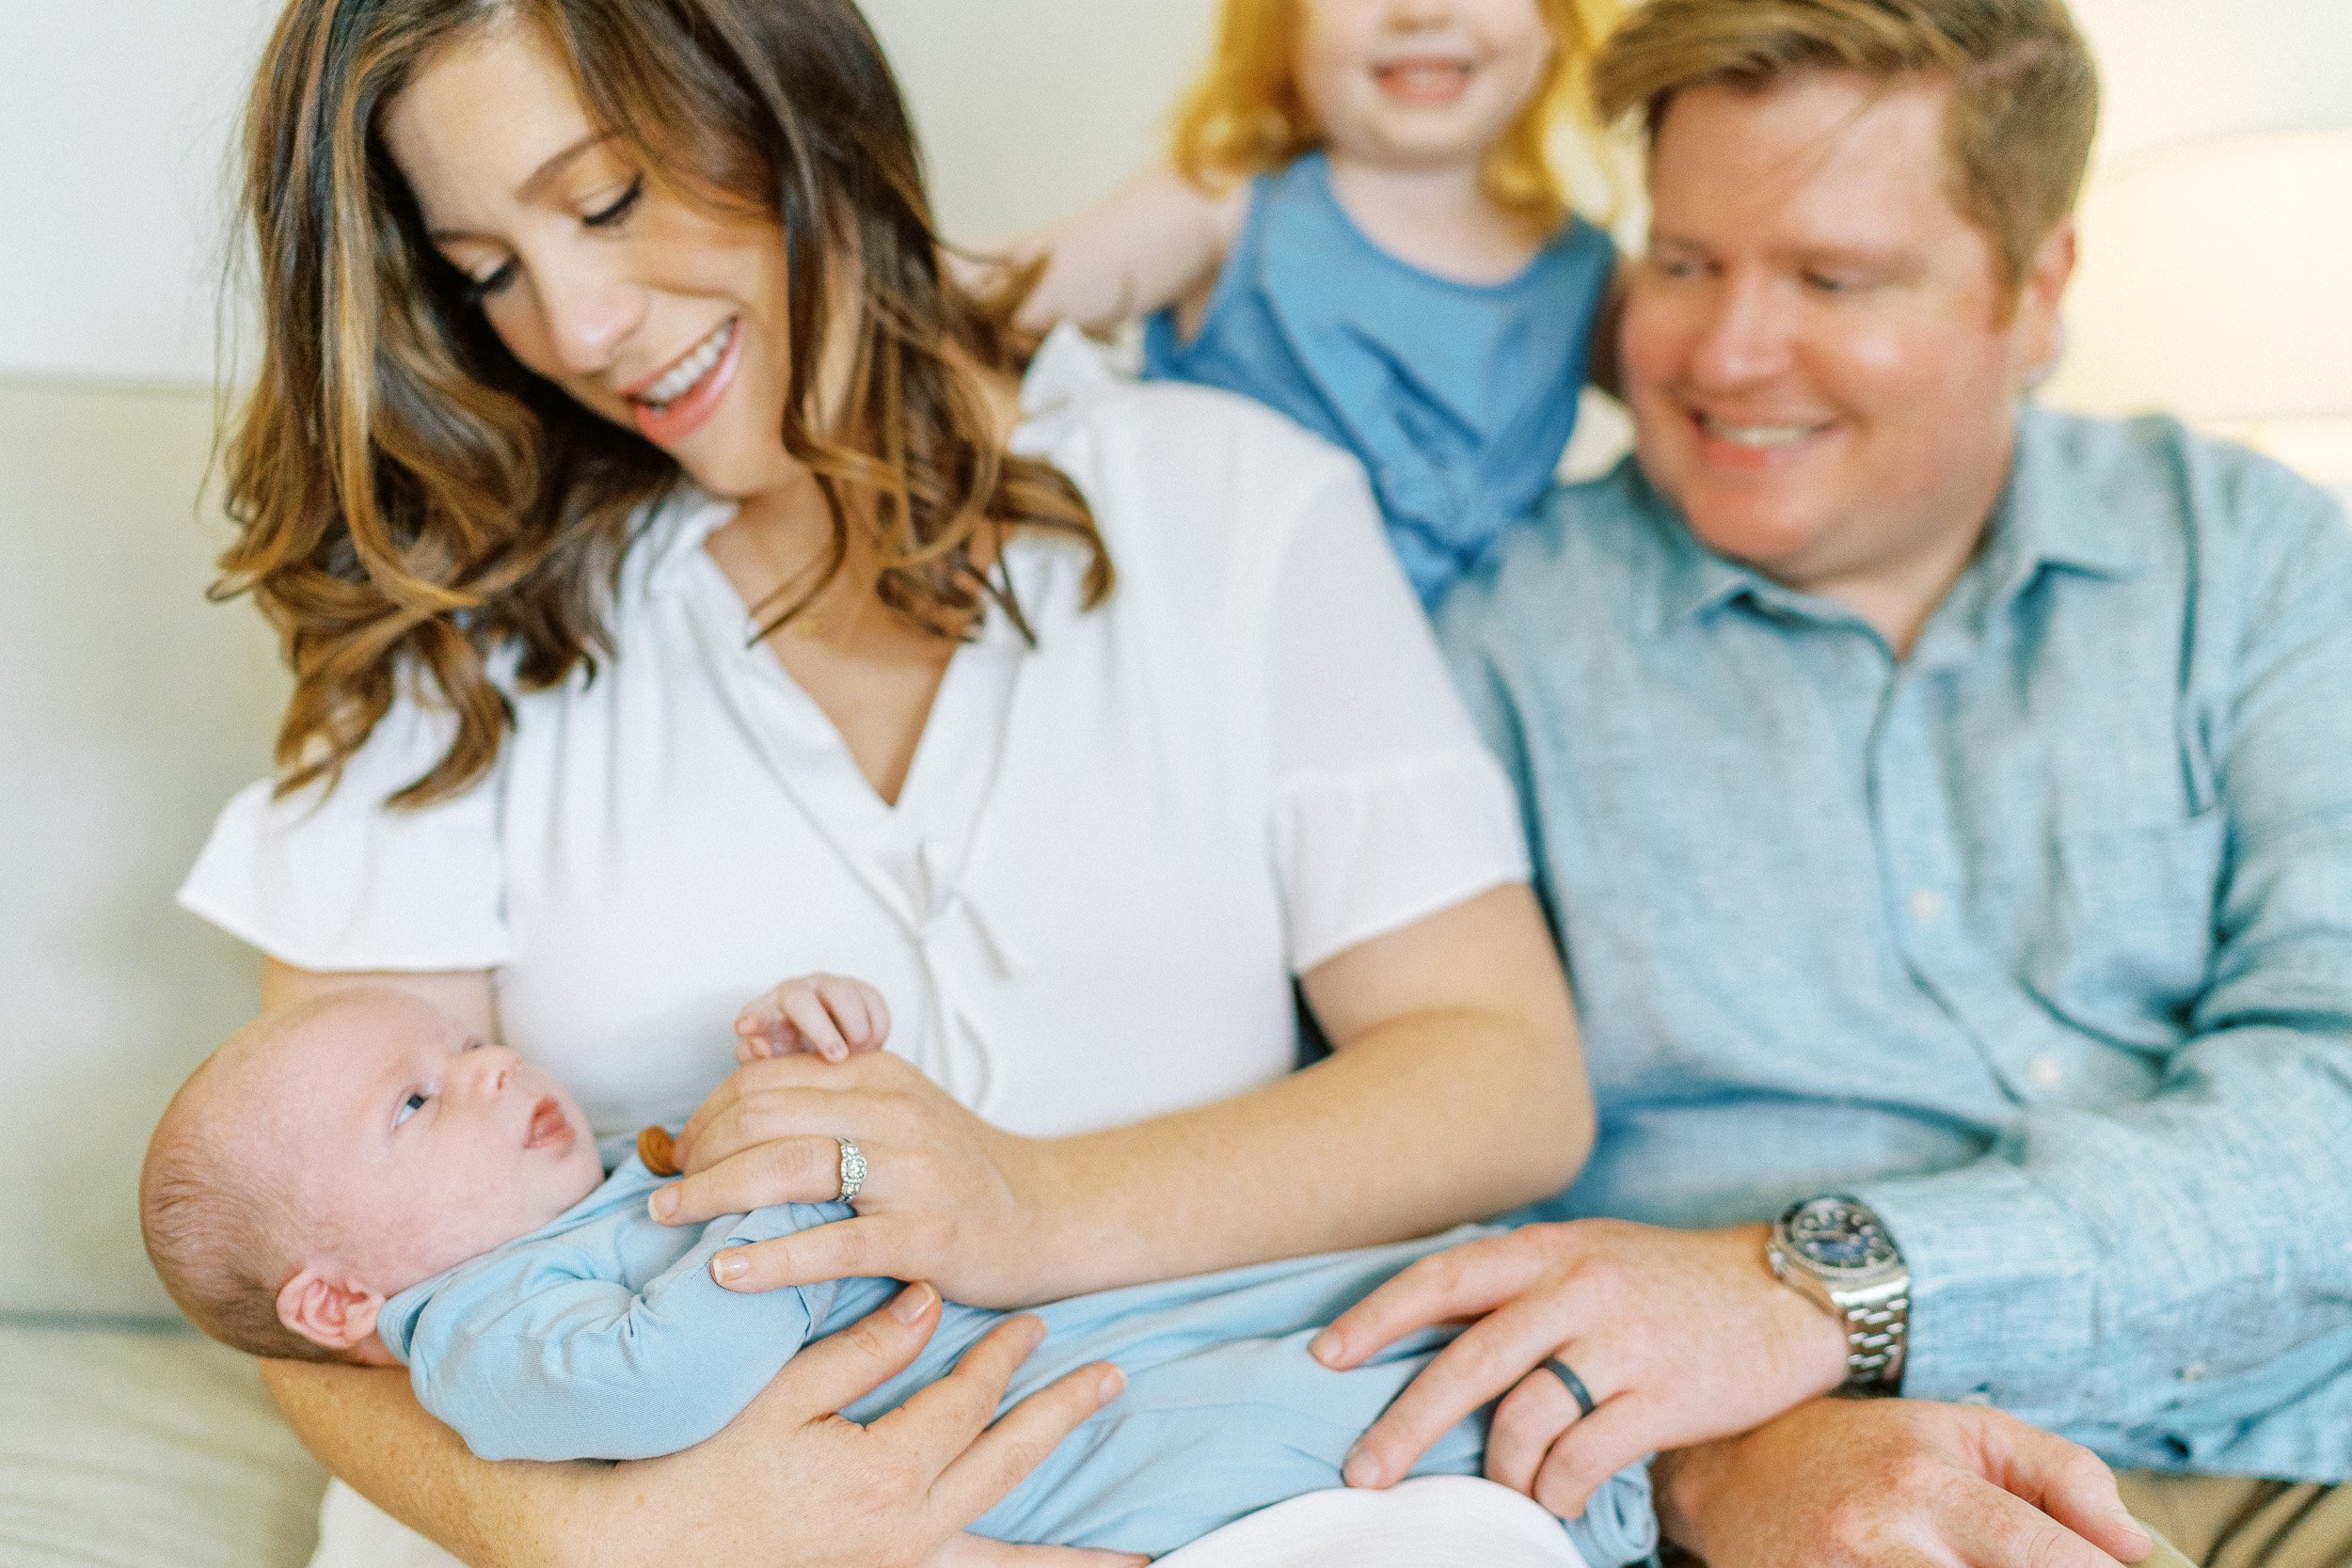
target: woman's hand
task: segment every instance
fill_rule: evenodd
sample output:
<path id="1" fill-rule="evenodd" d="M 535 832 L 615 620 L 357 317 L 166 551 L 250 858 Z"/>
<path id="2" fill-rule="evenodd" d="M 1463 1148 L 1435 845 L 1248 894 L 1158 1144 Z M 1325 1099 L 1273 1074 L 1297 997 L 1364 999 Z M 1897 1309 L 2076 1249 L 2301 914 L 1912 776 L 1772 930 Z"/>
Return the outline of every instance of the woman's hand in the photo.
<path id="1" fill-rule="evenodd" d="M 1500 1395 L 1486 1461 L 1487 1477 L 1531 1496 L 1562 1517 L 1576 1517 L 1603 1481 L 1645 1455 L 1744 1431 L 1838 1385 L 1845 1373 L 1844 1332 L 1827 1314 L 1773 1277 L 1765 1258 L 1766 1227 L 1691 1233 L 1611 1220 L 1531 1226 L 1421 1259 L 1342 1316 L 1314 1341 L 1313 1352 L 1327 1367 L 1350 1368 L 1410 1331 L 1445 1323 L 1471 1323 L 1412 1383 L 1359 1442 L 1344 1471 L 1351 1485 L 1390 1485 L 1449 1427 Z M 1543 1362 L 1555 1356 L 1577 1372 L 1597 1406 L 1587 1417 Z"/>
<path id="2" fill-rule="evenodd" d="M 1069 1374 L 997 1418 L 995 1412 L 1014 1371 L 1042 1337 L 1035 1318 L 1009 1318 L 967 1353 L 955 1371 L 914 1395 L 903 1406 L 863 1428 L 834 1414 L 911 1363 L 937 1324 L 938 1291 L 919 1284 L 857 1324 L 803 1349 L 754 1402 L 715 1437 L 679 1454 L 616 1465 L 588 1480 L 580 1508 L 564 1511 L 576 1548 L 565 1560 L 633 1568 L 655 1559 L 683 1568 L 756 1563 L 782 1568 L 1114 1568 L 1146 1560 L 1123 1554 L 1011 1547 L 960 1534 L 1041 1462 L 1061 1438 L 1115 1397 L 1123 1383 L 1115 1368 L 1101 1363 Z M 658 1541 L 645 1538 L 652 1518 L 662 1520 Z"/>
<path id="3" fill-rule="evenodd" d="M 659 1190 L 655 1216 L 668 1225 L 694 1224 L 775 1203 L 833 1201 L 840 1196 L 840 1138 L 856 1141 L 868 1169 L 851 1219 L 722 1253 L 713 1260 L 714 1277 L 730 1289 L 754 1291 L 859 1275 L 930 1280 L 957 1301 L 996 1307 L 1035 1301 L 1043 1222 L 1040 1194 L 1049 1184 L 1041 1145 L 989 1126 L 898 1055 L 874 1051 L 836 1063 L 802 1053 L 749 1062 L 723 1083 L 690 1119 L 676 1148 L 684 1178 Z"/>

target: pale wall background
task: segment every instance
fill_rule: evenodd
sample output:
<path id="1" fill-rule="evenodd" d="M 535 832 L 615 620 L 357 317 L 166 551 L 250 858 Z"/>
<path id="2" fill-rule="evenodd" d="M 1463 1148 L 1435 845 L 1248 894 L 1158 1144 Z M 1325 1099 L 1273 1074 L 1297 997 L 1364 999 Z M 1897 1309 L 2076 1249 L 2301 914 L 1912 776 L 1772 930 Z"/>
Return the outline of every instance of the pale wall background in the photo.
<path id="1" fill-rule="evenodd" d="M 202 381 L 215 370 L 220 208 L 230 127 L 276 0 L 0 0 L 0 372 Z M 940 211 L 952 238 L 981 241 L 1038 222 L 1106 188 L 1152 149 L 1167 104 L 1204 50 L 1213 0 L 868 0 L 867 9 L 899 67 L 930 149 Z M 2100 52 L 2111 87 L 2104 158 L 2219 131 L 2352 124 L 2352 5 L 2344 0 L 2262 0 L 2223 8 L 2205 0 L 2077 0 L 2076 10 Z"/>

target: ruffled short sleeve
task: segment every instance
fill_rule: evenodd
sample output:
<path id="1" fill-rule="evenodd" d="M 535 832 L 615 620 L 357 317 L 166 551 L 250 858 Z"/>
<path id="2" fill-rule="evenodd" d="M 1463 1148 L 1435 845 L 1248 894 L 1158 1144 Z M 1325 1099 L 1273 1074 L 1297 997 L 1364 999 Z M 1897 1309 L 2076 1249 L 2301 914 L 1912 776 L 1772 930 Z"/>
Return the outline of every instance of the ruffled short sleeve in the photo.
<path id="1" fill-rule="evenodd" d="M 455 720 L 404 698 L 382 720 L 331 789 L 316 785 L 277 800 L 267 780 L 251 785 L 229 801 L 177 898 L 183 907 L 285 963 L 323 972 L 478 970 L 498 967 L 512 957 L 505 919 L 496 769 L 464 795 L 415 812 L 387 808 L 387 798 L 424 775 L 445 752 Z"/>
<path id="2" fill-rule="evenodd" d="M 1358 942 L 1391 932 L 1496 886 L 1528 879 L 1529 864 L 1511 786 L 1477 735 L 1446 674 L 1427 620 L 1389 548 L 1369 488 L 1351 464 L 1315 489 L 1289 541 L 1270 594 L 1274 841 L 1284 895 L 1292 967 L 1300 974 Z"/>

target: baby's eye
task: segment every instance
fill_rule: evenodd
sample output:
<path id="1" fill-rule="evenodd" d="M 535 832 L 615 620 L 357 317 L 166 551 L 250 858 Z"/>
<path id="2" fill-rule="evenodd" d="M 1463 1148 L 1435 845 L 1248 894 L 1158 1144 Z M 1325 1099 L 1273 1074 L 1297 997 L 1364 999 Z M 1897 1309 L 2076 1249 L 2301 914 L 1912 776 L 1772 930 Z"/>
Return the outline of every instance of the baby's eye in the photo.
<path id="1" fill-rule="evenodd" d="M 428 1096 L 420 1091 L 412 1091 L 405 1100 L 395 1117 L 394 1127 L 400 1126 L 426 1104 Z"/>

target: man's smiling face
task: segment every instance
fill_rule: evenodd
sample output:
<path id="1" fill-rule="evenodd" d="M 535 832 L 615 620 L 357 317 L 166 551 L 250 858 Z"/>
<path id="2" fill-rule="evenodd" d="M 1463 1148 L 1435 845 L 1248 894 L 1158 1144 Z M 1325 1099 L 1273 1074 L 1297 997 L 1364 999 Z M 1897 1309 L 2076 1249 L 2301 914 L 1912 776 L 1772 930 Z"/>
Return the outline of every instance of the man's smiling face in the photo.
<path id="1" fill-rule="evenodd" d="M 1851 599 L 1915 580 L 1938 597 L 1978 539 L 2008 476 L 2016 395 L 2054 353 L 2057 303 L 2072 261 L 2072 229 L 2053 234 L 2020 291 L 2006 286 L 1990 240 L 1960 212 L 1947 129 L 1950 84 L 1924 78 L 1891 83 L 1821 70 L 1787 78 L 1760 90 L 1715 85 L 1678 92 L 1660 123 L 1649 171 L 1653 215 L 1648 254 L 1634 271 L 1622 339 L 1627 395 L 1637 419 L 1640 463 L 1708 546 L 1799 588 Z"/>

